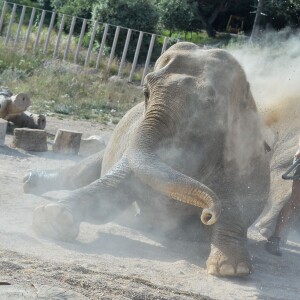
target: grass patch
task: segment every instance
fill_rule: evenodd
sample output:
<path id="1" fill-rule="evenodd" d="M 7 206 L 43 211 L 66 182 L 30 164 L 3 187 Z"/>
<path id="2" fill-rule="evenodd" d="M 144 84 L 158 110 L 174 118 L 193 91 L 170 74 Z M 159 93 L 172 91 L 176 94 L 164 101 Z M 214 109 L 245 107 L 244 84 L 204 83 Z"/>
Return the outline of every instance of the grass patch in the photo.
<path id="1" fill-rule="evenodd" d="M 15 93 L 21 92 L 25 92 L 29 94 L 32 100 L 31 112 L 49 115 L 55 115 L 60 118 L 70 117 L 74 119 L 91 119 L 96 120 L 102 123 L 117 123 L 127 110 L 142 100 L 142 92 L 140 88 L 124 81 L 120 81 L 116 82 L 110 81 L 100 72 L 92 71 L 73 64 L 53 60 L 45 62 L 29 74 L 19 77 L 15 76 L 14 80 L 9 80 L 5 81 L 5 85 Z"/>
<path id="2" fill-rule="evenodd" d="M 172 40 L 176 41 L 178 40 L 191 42 L 200 45 L 205 45 L 216 44 L 219 42 L 224 42 L 229 41 L 231 37 L 229 34 L 223 33 L 218 33 L 215 38 L 209 37 L 205 31 L 195 32 L 183 32 L 178 31 L 171 34 L 169 30 L 164 30 L 161 35 L 168 36 L 172 42 Z M 164 37 L 159 37 L 159 43 L 163 44 L 163 41 Z"/>

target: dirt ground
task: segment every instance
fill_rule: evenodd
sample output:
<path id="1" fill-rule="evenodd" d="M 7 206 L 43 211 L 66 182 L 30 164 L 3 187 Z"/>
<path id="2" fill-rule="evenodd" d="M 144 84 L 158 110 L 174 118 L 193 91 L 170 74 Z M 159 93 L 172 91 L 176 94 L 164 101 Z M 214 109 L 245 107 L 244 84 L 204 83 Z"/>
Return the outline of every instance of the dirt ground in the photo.
<path id="1" fill-rule="evenodd" d="M 300 243 L 289 241 L 281 258 L 265 253 L 264 246 L 265 239 L 253 229 L 249 229 L 249 249 L 253 258 L 254 271 L 252 275 L 246 278 L 236 279 L 217 278 L 206 274 L 205 263 L 209 250 L 209 243 L 189 242 L 179 239 L 157 239 L 132 229 L 112 223 L 101 225 L 82 223 L 79 236 L 75 243 L 66 243 L 41 238 L 35 235 L 31 227 L 32 213 L 35 207 L 48 201 L 41 197 L 24 194 L 22 190 L 22 178 L 28 169 L 61 167 L 75 163 L 80 157 L 67 157 L 52 153 L 30 153 L 10 148 L 12 136 L 7 134 L 4 148 L 0 148 L 0 299 L 139 299 L 218 299 L 222 300 L 233 299 L 299 299 L 300 291 Z M 47 131 L 54 134 L 58 128 L 77 130 L 84 133 L 84 137 L 109 133 L 113 126 L 103 126 L 96 123 L 80 121 L 58 120 L 53 117 L 48 119 Z"/>

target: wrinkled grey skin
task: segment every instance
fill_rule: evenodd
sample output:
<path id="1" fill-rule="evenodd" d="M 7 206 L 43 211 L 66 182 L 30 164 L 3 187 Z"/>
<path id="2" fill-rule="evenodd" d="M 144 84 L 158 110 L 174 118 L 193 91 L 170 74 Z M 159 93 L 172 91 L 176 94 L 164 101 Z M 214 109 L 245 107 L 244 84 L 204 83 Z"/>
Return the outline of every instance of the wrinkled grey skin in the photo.
<path id="1" fill-rule="evenodd" d="M 145 101 L 137 105 L 126 114 L 117 126 L 106 149 L 75 166 L 65 170 L 47 172 L 39 171 L 31 172 L 24 177 L 24 191 L 30 193 L 41 193 L 53 189 L 71 189 L 70 194 L 58 202 L 37 208 L 34 214 L 34 226 L 38 233 L 65 240 L 75 239 L 78 233 L 80 222 L 92 214 L 102 222 L 108 222 L 114 218 L 134 201 L 138 203 L 143 214 L 152 216 L 153 226 L 160 226 L 160 219 L 165 218 L 180 226 L 187 220 L 201 214 L 201 220 L 204 224 L 212 225 L 211 251 L 207 261 L 207 273 L 219 276 L 243 276 L 251 273 L 251 260 L 246 248 L 247 238 L 247 230 L 261 212 L 267 199 L 269 183 L 269 158 L 265 153 L 260 120 L 256 108 L 245 74 L 236 60 L 224 50 L 203 50 L 191 43 L 178 43 L 166 51 L 157 61 L 153 71 L 146 76 L 144 90 Z"/>

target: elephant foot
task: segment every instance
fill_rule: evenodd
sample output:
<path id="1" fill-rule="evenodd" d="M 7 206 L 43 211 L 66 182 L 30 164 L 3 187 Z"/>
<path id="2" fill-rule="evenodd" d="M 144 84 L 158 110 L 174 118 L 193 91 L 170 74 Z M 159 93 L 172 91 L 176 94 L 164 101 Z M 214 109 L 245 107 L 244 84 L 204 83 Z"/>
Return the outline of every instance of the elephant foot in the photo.
<path id="1" fill-rule="evenodd" d="M 57 175 L 57 173 L 52 172 L 48 172 L 35 170 L 35 171 L 31 170 L 24 176 L 23 181 L 23 187 L 24 193 L 37 195 L 41 195 L 46 192 L 52 190 L 59 190 L 58 186 L 55 186 L 55 182 L 54 180 Z"/>
<path id="2" fill-rule="evenodd" d="M 69 209 L 65 206 L 61 204 L 55 203 L 42 206 L 36 208 L 33 214 L 33 228 L 37 234 L 43 236 L 48 237 L 59 240 L 69 242 L 75 240 L 78 235 L 79 231 L 79 223 L 75 221 L 73 216 Z"/>
<path id="3" fill-rule="evenodd" d="M 222 251 L 222 250 L 218 248 L 213 246 L 209 257 L 206 263 L 207 269 L 208 274 L 216 276 L 234 276 L 238 277 L 250 275 L 252 269 L 252 265 L 250 257 L 247 251 L 243 245 L 233 245 L 229 248 L 227 245 L 226 251 Z"/>

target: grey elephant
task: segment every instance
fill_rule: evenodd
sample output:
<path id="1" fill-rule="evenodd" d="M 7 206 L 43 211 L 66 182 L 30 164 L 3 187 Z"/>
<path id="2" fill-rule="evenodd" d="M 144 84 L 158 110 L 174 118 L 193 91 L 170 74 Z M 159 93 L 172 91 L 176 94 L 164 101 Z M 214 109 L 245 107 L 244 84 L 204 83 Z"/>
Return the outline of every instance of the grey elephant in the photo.
<path id="1" fill-rule="evenodd" d="M 268 201 L 261 215 L 255 225 L 258 230 L 264 237 L 269 238 L 271 237 L 274 231 L 275 225 L 278 219 L 280 211 L 287 202 L 289 202 L 292 190 L 292 180 L 283 180 L 282 176 L 292 164 L 294 155 L 296 152 L 299 141 L 300 133 L 300 128 L 299 117 L 300 107 L 299 96 L 286 98 L 265 116 L 267 122 L 271 130 L 274 134 L 274 144 L 272 147 L 272 158 L 270 163 L 271 173 L 271 183 L 269 197 Z M 286 231 L 281 237 L 282 245 L 288 240 L 289 226 L 286 226 Z M 299 224 L 300 218 L 291 224 L 293 229 L 300 234 Z"/>
<path id="2" fill-rule="evenodd" d="M 225 50 L 204 50 L 194 44 L 184 42 L 171 46 L 157 61 L 153 71 L 146 76 L 144 86 L 144 101 L 131 109 L 118 124 L 105 150 L 82 161 L 78 164 L 69 168 L 55 171 L 31 171 L 24 178 L 24 191 L 28 193 L 42 193 L 50 190 L 69 189 L 70 193 L 58 202 L 39 207 L 35 210 L 33 224 L 38 233 L 64 240 L 73 240 L 78 235 L 80 223 L 93 213 L 101 222 L 109 222 L 135 201 L 144 214 L 152 214 L 152 222 L 159 226 L 160 215 L 170 219 L 179 226 L 187 220 L 196 216 L 206 225 L 212 225 L 211 250 L 207 262 L 207 273 L 219 276 L 242 276 L 250 274 L 252 269 L 250 256 L 247 250 L 247 229 L 261 213 L 267 199 L 270 179 L 269 166 L 269 158 L 265 151 L 261 122 L 245 74 L 238 62 Z"/>

